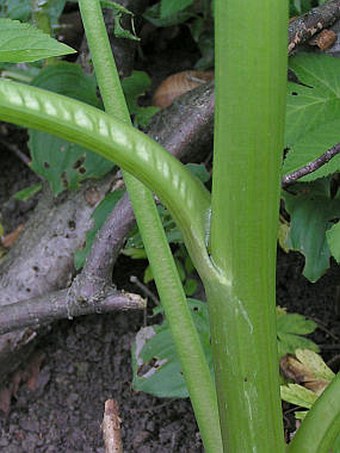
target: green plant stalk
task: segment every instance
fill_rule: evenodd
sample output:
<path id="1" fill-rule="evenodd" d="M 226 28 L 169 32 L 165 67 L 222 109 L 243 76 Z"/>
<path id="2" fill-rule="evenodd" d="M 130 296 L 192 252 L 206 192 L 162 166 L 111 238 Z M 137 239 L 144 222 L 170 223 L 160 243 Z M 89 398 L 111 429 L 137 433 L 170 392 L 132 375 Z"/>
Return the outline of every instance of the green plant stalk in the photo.
<path id="1" fill-rule="evenodd" d="M 287 0 L 262 0 L 261 5 L 245 0 L 215 0 L 215 54 L 216 106 L 214 164 L 212 198 L 212 217 L 210 250 L 213 261 L 224 277 L 224 281 L 216 279 L 205 282 L 210 316 L 213 352 L 224 452 L 284 452 L 284 446 L 281 407 L 279 394 L 275 307 L 275 273 L 281 162 L 285 109 L 287 58 Z"/>
<path id="2" fill-rule="evenodd" d="M 190 396 L 203 441 L 207 451 L 222 451 L 222 446 L 218 415 L 216 394 L 213 381 L 198 334 L 191 315 L 181 281 L 151 192 L 143 184 L 125 171 L 123 175 L 153 274 L 165 313 L 168 320 Z M 94 66 L 97 80 L 105 107 L 106 113 L 130 125 L 130 117 L 121 86 L 117 70 L 106 31 L 99 0 L 80 0 L 79 5 Z"/>
<path id="3" fill-rule="evenodd" d="M 49 35 L 51 34 L 51 25 L 49 16 L 48 12 L 49 2 L 51 0 L 47 0 L 43 2 L 40 0 L 31 0 L 32 21 L 34 25 L 45 33 Z"/>
<path id="4" fill-rule="evenodd" d="M 287 453 L 326 453 L 331 452 L 336 439 L 340 434 L 340 373 L 338 373 L 322 394 L 317 400 L 309 411 L 295 435 L 292 441 L 288 446 Z"/>

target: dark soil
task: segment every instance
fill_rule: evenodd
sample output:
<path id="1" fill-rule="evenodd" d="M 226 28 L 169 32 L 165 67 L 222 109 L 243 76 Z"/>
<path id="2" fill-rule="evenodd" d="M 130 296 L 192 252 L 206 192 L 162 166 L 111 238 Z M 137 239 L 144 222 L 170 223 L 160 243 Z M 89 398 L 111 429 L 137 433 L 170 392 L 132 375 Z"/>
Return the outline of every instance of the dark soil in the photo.
<path id="1" fill-rule="evenodd" d="M 23 202 L 15 199 L 13 195 L 17 192 L 40 181 L 36 174 L 32 172 L 28 166 L 14 153 L 13 148 L 22 152 L 26 152 L 27 133 L 23 130 L 19 130 L 13 126 L 1 123 L 0 127 L 0 166 L 1 170 L 0 185 L 0 221 L 5 228 L 6 232 L 10 232 L 20 224 L 25 222 L 28 218 L 37 201 L 37 197 L 33 197 L 30 201 Z"/>

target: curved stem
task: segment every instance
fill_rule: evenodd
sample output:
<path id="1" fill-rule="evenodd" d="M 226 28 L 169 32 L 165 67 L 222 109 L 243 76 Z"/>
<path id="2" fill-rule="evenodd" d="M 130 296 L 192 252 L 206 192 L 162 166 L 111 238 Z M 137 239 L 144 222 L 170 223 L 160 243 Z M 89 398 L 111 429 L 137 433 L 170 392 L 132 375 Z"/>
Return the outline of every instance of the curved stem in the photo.
<path id="1" fill-rule="evenodd" d="M 326 453 L 332 451 L 336 437 L 340 435 L 340 374 L 339 372 L 315 403 L 308 413 L 287 449 L 287 453 Z"/>
<path id="2" fill-rule="evenodd" d="M 198 179 L 192 176 L 185 167 L 153 140 L 134 128 L 112 118 L 105 113 L 91 106 L 55 93 L 7 80 L 0 80 L 0 119 L 19 125 L 35 128 L 55 135 L 85 147 L 116 163 L 143 182 L 146 186 L 154 190 L 168 208 L 183 233 L 187 247 L 200 274 L 215 272 L 206 250 L 206 228 L 209 221 L 210 205 L 210 195 Z"/>

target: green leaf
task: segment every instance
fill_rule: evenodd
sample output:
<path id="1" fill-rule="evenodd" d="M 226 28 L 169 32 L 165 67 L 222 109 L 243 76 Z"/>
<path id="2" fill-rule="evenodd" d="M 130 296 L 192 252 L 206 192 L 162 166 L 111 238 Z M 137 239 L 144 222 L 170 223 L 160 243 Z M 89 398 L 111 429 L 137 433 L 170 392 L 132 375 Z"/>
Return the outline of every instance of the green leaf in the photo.
<path id="1" fill-rule="evenodd" d="M 76 145 L 51 135 L 31 129 L 29 133 L 30 138 L 29 143 L 32 159 L 32 169 L 48 181 L 55 195 L 66 189 L 78 187 L 79 183 L 85 179 L 92 177 L 99 178 L 108 172 L 113 167 L 113 163 L 79 145 Z M 98 107 L 99 103 L 96 94 L 96 83 L 93 77 L 84 74 L 79 65 L 62 62 L 44 68 L 38 76 L 33 80 L 32 84 L 85 102 Z"/>
<path id="2" fill-rule="evenodd" d="M 96 92 L 97 86 L 94 77 L 83 73 L 81 66 L 76 64 L 65 62 L 59 62 L 45 68 L 44 68 L 32 82 L 33 86 L 41 87 L 47 90 L 62 94 L 87 103 L 96 107 L 100 107 Z"/>
<path id="3" fill-rule="evenodd" d="M 93 227 L 87 232 L 85 246 L 81 249 L 76 251 L 74 259 L 75 268 L 78 270 L 82 268 L 87 257 L 90 251 L 95 238 L 97 233 L 104 223 L 123 194 L 125 192 L 122 190 L 116 190 L 113 192 L 108 194 L 101 202 L 96 208 L 92 215 L 94 223 Z"/>
<path id="4" fill-rule="evenodd" d="M 296 75 L 302 84 L 289 83 L 288 89 L 287 112 L 285 138 L 286 144 L 294 144 L 298 138 L 304 135 L 310 130 L 326 121 L 333 120 L 339 117 L 340 103 L 340 84 L 339 75 L 340 61 L 336 58 L 323 55 L 299 55 L 290 59 L 289 65 Z"/>
<path id="5" fill-rule="evenodd" d="M 296 349 L 300 348 L 303 349 L 310 349 L 318 353 L 319 348 L 313 341 L 303 337 L 300 335 L 306 335 L 312 333 L 317 328 L 317 324 L 313 321 L 307 319 L 302 315 L 295 313 L 288 313 L 284 310 L 278 308 L 277 315 L 277 333 L 279 356 L 281 357 L 287 354 L 294 354 Z"/>
<path id="6" fill-rule="evenodd" d="M 113 10 L 116 14 L 124 14 L 133 16 L 134 15 L 130 10 L 126 8 L 122 5 L 118 3 L 111 0 L 100 0 L 101 6 L 104 8 L 109 8 Z"/>
<path id="7" fill-rule="evenodd" d="M 138 100 L 140 96 L 144 95 L 150 87 L 151 83 L 151 79 L 145 72 L 141 71 L 133 71 L 131 75 L 122 81 L 122 86 L 126 99 L 130 114 L 133 116 L 136 127 L 146 127 L 150 121 L 153 116 L 160 110 L 156 107 L 143 107 L 138 104 Z"/>
<path id="8" fill-rule="evenodd" d="M 143 279 L 144 284 L 146 284 L 154 280 L 154 279 L 151 267 L 149 264 L 145 270 L 144 274 Z"/>
<path id="9" fill-rule="evenodd" d="M 183 238 L 182 234 L 178 228 L 176 224 L 172 218 L 168 210 L 162 205 L 158 205 L 157 207 L 166 236 L 169 243 L 178 244 L 183 244 Z M 137 258 L 139 257 L 138 249 L 143 249 L 143 243 L 138 229 L 136 225 L 129 238 L 123 251 L 124 254 Z M 143 260 L 145 257 L 145 252 L 140 256 Z"/>
<path id="10" fill-rule="evenodd" d="M 201 182 L 206 183 L 210 180 L 211 177 L 204 164 L 187 163 L 186 166 L 192 174 L 198 178 Z"/>
<path id="11" fill-rule="evenodd" d="M 340 453 L 340 434 L 339 434 L 336 439 L 333 447 L 333 453 Z"/>
<path id="12" fill-rule="evenodd" d="M 42 185 L 43 184 L 39 183 L 23 189 L 15 193 L 13 197 L 17 200 L 23 201 L 27 201 L 37 193 L 41 191 L 42 187 Z"/>
<path id="13" fill-rule="evenodd" d="M 310 409 L 319 396 L 312 391 L 298 384 L 288 384 L 280 387 L 281 392 L 281 399 L 292 404 Z"/>
<path id="14" fill-rule="evenodd" d="M 7 19 L 0 18 L 0 61 L 13 63 L 26 62 L 31 62 L 47 58 L 52 57 L 75 53 L 76 51 L 70 47 L 64 44 L 59 42 L 30 25 Z"/>
<path id="15" fill-rule="evenodd" d="M 132 352 L 133 374 L 133 386 L 135 390 L 143 391 L 159 397 L 176 397 L 180 398 L 189 396 L 186 388 L 167 321 L 166 320 L 161 324 L 141 329 L 138 334 Z M 278 326 L 278 345 L 290 350 L 294 345 L 310 348 L 317 350 L 317 345 L 311 341 L 300 336 L 313 332 L 316 327 L 315 323 L 297 314 L 286 314 L 285 310 L 279 308 L 277 312 Z M 188 299 L 195 324 L 200 336 L 210 369 L 212 370 L 212 360 L 208 311 L 206 303 L 195 299 Z M 161 314 L 161 308 L 157 307 L 154 314 Z"/>
<path id="16" fill-rule="evenodd" d="M 145 250 L 143 249 L 145 248 L 140 248 L 128 247 L 130 248 L 125 248 L 120 252 L 123 254 L 130 257 L 132 259 L 147 259 L 147 255 Z"/>
<path id="17" fill-rule="evenodd" d="M 158 397 L 164 397 L 187 398 L 188 394 L 172 342 L 171 334 L 169 329 L 164 329 L 157 332 L 154 327 L 141 328 L 136 337 L 136 342 L 132 351 L 133 371 L 134 375 L 132 385 L 135 390 L 139 391 L 143 391 Z"/>
<path id="18" fill-rule="evenodd" d="M 330 252 L 326 238 L 325 233 L 333 224 L 335 219 L 339 219 L 340 207 L 340 200 L 338 194 L 335 198 L 331 198 L 328 179 L 320 179 L 311 184 L 298 184 L 299 190 L 295 195 L 284 191 L 285 207 L 291 217 L 290 229 L 287 244 L 290 249 L 299 251 L 305 255 L 305 265 L 303 273 L 310 281 L 314 282 L 320 278 L 329 266 Z"/>
<path id="19" fill-rule="evenodd" d="M 340 262 L 340 222 L 338 222 L 330 228 L 326 233 L 327 241 L 332 255 L 339 264 Z"/>
<path id="20" fill-rule="evenodd" d="M 340 119 L 340 81 L 339 77 L 340 65 L 339 59 L 323 55 L 299 55 L 290 59 L 290 66 L 302 84 L 288 83 L 288 92 L 286 122 L 285 139 L 286 147 L 290 150 L 284 163 L 283 174 L 304 166 L 312 160 L 324 153 L 326 150 L 340 141 L 340 134 L 339 129 Z M 304 178 L 304 180 L 312 180 L 340 170 L 340 159 L 336 157 L 316 172 Z"/>
<path id="21" fill-rule="evenodd" d="M 136 41 L 140 41 L 140 38 L 136 35 L 134 27 L 134 14 L 129 10 L 123 6 L 118 3 L 114 2 L 110 0 L 100 0 L 101 6 L 104 8 L 109 8 L 113 10 L 114 18 L 114 34 L 117 38 L 121 38 L 128 39 Z M 121 24 L 121 20 L 125 14 L 131 17 L 131 23 L 132 33 L 126 28 Z"/>
<path id="22" fill-rule="evenodd" d="M 185 281 L 183 286 L 185 291 L 185 294 L 190 297 L 191 295 L 192 297 L 197 290 L 198 286 L 198 285 L 196 280 L 191 278 L 187 278 Z"/>
<path id="23" fill-rule="evenodd" d="M 312 373 L 314 378 L 324 380 L 331 382 L 334 377 L 333 371 L 327 366 L 322 357 L 311 350 L 305 349 L 297 349 L 295 352 L 296 358 Z"/>
<path id="24" fill-rule="evenodd" d="M 25 22 L 29 20 L 32 14 L 32 1 L 26 0 L 0 0 L 0 17 L 15 19 Z M 48 0 L 47 4 L 43 4 L 42 8 L 46 9 L 52 26 L 56 26 L 58 24 L 58 20 L 65 6 L 66 0 Z"/>
<path id="25" fill-rule="evenodd" d="M 54 27 L 58 25 L 59 18 L 63 11 L 65 6 L 66 0 L 49 0 L 48 3 L 47 7 L 48 13 L 50 20 L 51 26 Z"/>
<path id="26" fill-rule="evenodd" d="M 194 14 L 190 11 L 179 11 L 175 14 L 170 16 L 165 17 L 161 17 L 161 12 L 160 3 L 156 3 L 156 4 L 149 7 L 143 15 L 145 19 L 157 27 L 168 27 L 186 22 L 190 18 L 194 17 Z"/>
<path id="27" fill-rule="evenodd" d="M 25 21 L 29 19 L 31 12 L 31 2 L 27 0 L 0 0 L 0 16 L 3 17 Z"/>
<path id="28" fill-rule="evenodd" d="M 137 335 L 135 343 L 132 349 L 133 380 L 132 385 L 135 390 L 146 392 L 158 397 L 187 398 L 188 394 L 175 349 L 168 323 L 166 321 L 159 325 L 141 329 Z M 192 311 L 193 318 L 206 354 L 210 369 L 212 369 L 212 364 L 207 307 L 205 303 L 194 299 L 187 299 Z"/>
<path id="29" fill-rule="evenodd" d="M 193 0 L 161 0 L 160 12 L 160 16 L 162 19 L 175 15 L 179 12 L 184 10 L 185 9 L 189 6 L 193 4 Z"/>

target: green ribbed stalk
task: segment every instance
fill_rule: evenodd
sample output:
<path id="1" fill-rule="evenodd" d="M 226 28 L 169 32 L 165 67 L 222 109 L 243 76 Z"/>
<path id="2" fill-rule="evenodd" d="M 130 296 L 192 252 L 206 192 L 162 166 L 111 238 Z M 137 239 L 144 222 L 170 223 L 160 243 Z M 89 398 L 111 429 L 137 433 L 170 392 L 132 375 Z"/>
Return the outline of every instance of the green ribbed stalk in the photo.
<path id="1" fill-rule="evenodd" d="M 187 305 L 186 298 L 153 198 L 152 193 L 135 178 L 124 171 L 124 178 L 134 210 L 139 228 L 165 312 L 168 319 L 191 399 L 194 410 L 204 443 L 207 452 L 218 452 L 222 451 L 215 387 L 205 357 L 190 311 Z M 99 86 L 107 113 L 127 123 L 131 121 L 121 87 L 115 63 L 113 59 L 102 16 L 99 0 L 80 0 L 80 8 Z"/>
<path id="2" fill-rule="evenodd" d="M 216 107 L 211 239 L 210 247 L 212 259 L 224 277 L 224 282 L 215 279 L 205 282 L 210 313 L 216 381 L 224 450 L 232 453 L 238 452 L 281 453 L 284 449 L 281 406 L 279 394 L 275 307 L 275 283 L 276 247 L 280 182 L 280 165 L 283 146 L 283 130 L 285 114 L 288 4 L 286 0 L 264 0 L 259 3 L 246 0 L 215 0 L 216 64 L 215 68 L 216 90 Z"/>

